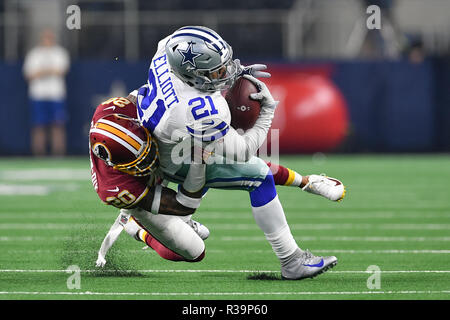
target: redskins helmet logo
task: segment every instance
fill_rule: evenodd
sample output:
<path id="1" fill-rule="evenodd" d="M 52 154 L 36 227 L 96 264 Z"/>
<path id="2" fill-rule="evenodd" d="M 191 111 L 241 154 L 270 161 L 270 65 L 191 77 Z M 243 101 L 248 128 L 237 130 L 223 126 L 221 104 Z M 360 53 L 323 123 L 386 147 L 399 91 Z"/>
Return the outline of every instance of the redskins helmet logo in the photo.
<path id="1" fill-rule="evenodd" d="M 108 163 L 108 164 L 111 163 L 111 154 L 108 148 L 104 144 L 100 143 L 95 143 L 93 147 L 92 148 L 93 153 L 98 157 Z"/>

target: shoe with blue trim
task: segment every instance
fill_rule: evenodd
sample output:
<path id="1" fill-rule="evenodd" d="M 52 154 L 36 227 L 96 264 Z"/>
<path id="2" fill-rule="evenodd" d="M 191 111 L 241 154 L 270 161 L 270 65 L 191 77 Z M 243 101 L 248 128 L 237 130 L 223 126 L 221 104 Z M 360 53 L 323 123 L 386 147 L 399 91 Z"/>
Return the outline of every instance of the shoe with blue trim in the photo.
<path id="1" fill-rule="evenodd" d="M 333 267 L 337 264 L 337 258 L 334 256 L 329 256 L 325 257 L 319 256 L 315 256 L 308 250 L 304 250 L 298 249 L 294 254 L 283 262 L 282 261 L 281 272 L 282 279 L 287 280 L 300 280 L 306 278 L 313 278 L 318 275 L 325 272 Z"/>

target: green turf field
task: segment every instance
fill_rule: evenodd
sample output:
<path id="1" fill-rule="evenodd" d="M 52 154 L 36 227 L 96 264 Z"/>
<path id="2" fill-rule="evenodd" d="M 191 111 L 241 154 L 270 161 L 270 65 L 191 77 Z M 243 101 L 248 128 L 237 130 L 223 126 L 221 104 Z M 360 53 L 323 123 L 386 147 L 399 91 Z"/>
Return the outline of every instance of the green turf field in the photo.
<path id="1" fill-rule="evenodd" d="M 298 281 L 281 281 L 279 263 L 252 217 L 248 194 L 237 191 L 210 190 L 194 218 L 209 227 L 212 235 L 206 241 L 206 258 L 198 263 L 171 262 L 163 260 L 152 249 L 142 250 L 143 245 L 123 233 L 107 257 L 108 263 L 104 272 L 95 269 L 96 254 L 104 236 L 117 215 L 117 210 L 101 203 L 91 185 L 88 158 L 69 158 L 65 160 L 3 158 L 0 164 L 0 299 L 259 299 L 450 299 L 450 155 L 352 156 L 335 155 L 317 159 L 310 156 L 282 157 L 281 163 L 301 173 L 326 173 L 343 181 L 347 186 L 347 195 L 342 203 L 334 203 L 296 188 L 278 187 L 279 195 L 284 206 L 289 224 L 299 246 L 316 254 L 338 256 L 338 264 L 334 269 L 313 279 Z M 66 270 L 71 264 L 81 268 L 80 289 L 68 287 L 67 283 L 76 284 Z M 366 271 L 373 264 L 381 269 L 379 288 L 367 285 L 369 277 L 375 275 Z"/>

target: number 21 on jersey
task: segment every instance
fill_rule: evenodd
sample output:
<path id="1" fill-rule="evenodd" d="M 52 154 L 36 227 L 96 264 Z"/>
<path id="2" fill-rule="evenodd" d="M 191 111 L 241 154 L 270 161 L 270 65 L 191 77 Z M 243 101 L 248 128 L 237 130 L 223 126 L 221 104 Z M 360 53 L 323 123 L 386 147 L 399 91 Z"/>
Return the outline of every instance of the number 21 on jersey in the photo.
<path id="1" fill-rule="evenodd" d="M 193 106 L 191 110 L 191 112 L 195 120 L 198 120 L 208 116 L 218 114 L 218 113 L 217 109 L 216 109 L 212 99 L 210 96 L 198 97 L 192 99 L 188 102 L 189 106 Z"/>

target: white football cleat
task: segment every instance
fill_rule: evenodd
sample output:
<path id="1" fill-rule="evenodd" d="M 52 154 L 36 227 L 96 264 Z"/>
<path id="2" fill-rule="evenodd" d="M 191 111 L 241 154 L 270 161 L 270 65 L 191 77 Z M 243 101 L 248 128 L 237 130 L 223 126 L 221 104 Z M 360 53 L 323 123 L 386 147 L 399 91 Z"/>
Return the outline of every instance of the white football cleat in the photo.
<path id="1" fill-rule="evenodd" d="M 333 267 L 337 264 L 337 258 L 334 256 L 320 257 L 322 256 L 314 256 L 310 251 L 298 249 L 288 260 L 282 263 L 281 272 L 282 279 L 287 280 L 300 280 L 306 278 L 313 278 L 321 273 L 325 272 Z"/>
<path id="2" fill-rule="evenodd" d="M 313 194 L 319 195 L 333 201 L 340 201 L 344 198 L 346 193 L 346 189 L 342 182 L 334 178 L 328 177 L 324 175 L 310 175 L 308 178 L 308 183 L 301 189 Z"/>
<path id="3" fill-rule="evenodd" d="M 207 227 L 200 223 L 194 220 L 190 219 L 190 220 L 186 222 L 187 224 L 193 228 L 195 232 L 199 235 L 202 240 L 206 240 L 209 237 L 210 233 L 209 229 Z"/>

